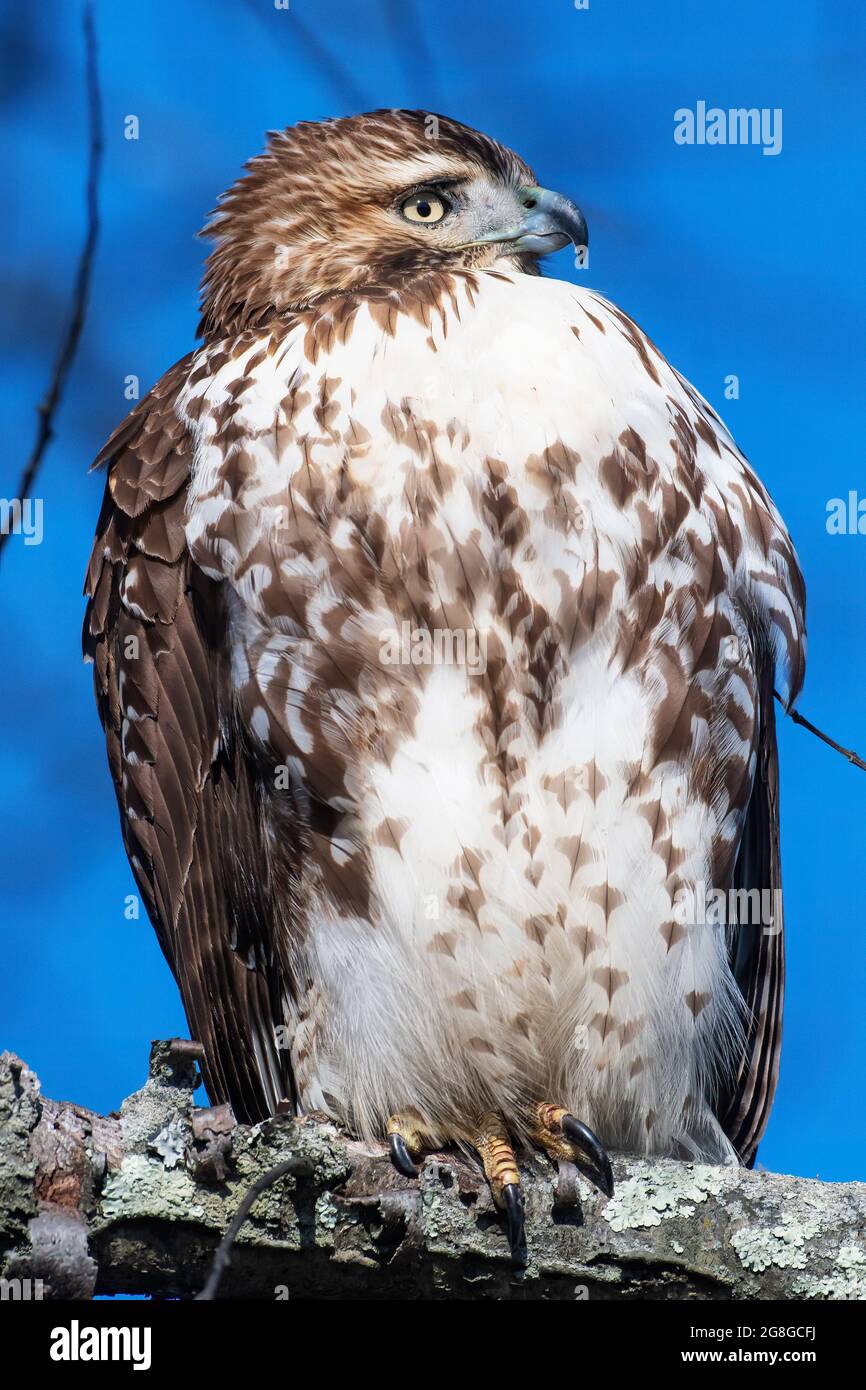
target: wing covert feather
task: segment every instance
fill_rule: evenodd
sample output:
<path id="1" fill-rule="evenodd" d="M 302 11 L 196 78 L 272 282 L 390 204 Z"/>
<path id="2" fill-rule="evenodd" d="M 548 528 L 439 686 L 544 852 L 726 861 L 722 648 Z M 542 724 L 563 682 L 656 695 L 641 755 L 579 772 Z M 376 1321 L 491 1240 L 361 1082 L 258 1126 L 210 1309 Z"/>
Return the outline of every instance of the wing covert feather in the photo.
<path id="1" fill-rule="evenodd" d="M 96 460 L 108 467 L 105 495 L 86 581 L 85 655 L 93 661 L 95 685 L 126 848 L 140 891 L 182 995 L 192 1035 L 205 1046 L 204 1077 L 213 1102 L 230 1101 L 239 1120 L 255 1121 L 273 1112 L 280 1099 L 294 1099 L 288 1052 L 278 1047 L 274 1029 L 285 1022 L 294 990 L 289 953 L 291 922 L 291 869 L 269 832 L 269 791 L 235 718 L 231 695 L 224 592 L 191 562 L 182 528 L 192 446 L 172 407 L 189 362 L 186 358 L 174 367 L 121 425 Z"/>

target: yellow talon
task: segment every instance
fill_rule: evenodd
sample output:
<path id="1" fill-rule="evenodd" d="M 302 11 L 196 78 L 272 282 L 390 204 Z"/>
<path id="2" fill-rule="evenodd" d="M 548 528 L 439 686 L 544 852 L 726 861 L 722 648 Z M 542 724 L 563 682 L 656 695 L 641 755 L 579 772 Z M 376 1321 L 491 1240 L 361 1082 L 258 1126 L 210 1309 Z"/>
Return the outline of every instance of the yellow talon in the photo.
<path id="1" fill-rule="evenodd" d="M 507 1185 L 520 1183 L 520 1175 L 513 1149 L 501 1118 L 493 1112 L 487 1112 L 479 1118 L 477 1129 L 471 1141 L 479 1155 L 495 1201 L 500 1208 L 504 1207 L 502 1192 Z"/>
<path id="2" fill-rule="evenodd" d="M 609 1198 L 613 1192 L 613 1177 L 609 1158 L 604 1148 L 592 1130 L 564 1107 L 547 1103 L 539 1103 L 535 1108 L 533 1138 L 554 1162 L 569 1161 L 577 1164 L 585 1171 L 589 1169 L 588 1176 Z"/>
<path id="3" fill-rule="evenodd" d="M 524 1202 L 516 1158 L 501 1116 L 487 1111 L 481 1116 L 471 1141 L 479 1155 L 495 1202 L 506 1214 L 509 1243 L 514 1261 L 521 1264 L 526 1262 Z"/>
<path id="4" fill-rule="evenodd" d="M 391 1116 L 386 1124 L 386 1130 L 391 1158 L 394 1165 L 405 1177 L 416 1177 L 418 1171 L 413 1160 L 419 1159 L 425 1149 L 434 1149 L 441 1146 L 442 1138 L 427 1129 L 417 1114 L 411 1111 L 404 1111 Z"/>

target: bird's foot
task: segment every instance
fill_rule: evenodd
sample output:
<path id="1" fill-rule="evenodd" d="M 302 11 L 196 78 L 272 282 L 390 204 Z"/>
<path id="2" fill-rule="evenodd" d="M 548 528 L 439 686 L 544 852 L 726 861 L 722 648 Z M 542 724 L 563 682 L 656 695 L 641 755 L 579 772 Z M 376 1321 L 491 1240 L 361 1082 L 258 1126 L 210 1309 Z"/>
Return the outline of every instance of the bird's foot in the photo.
<path id="1" fill-rule="evenodd" d="M 495 1112 L 485 1112 L 472 1129 L 459 1135 L 434 1134 L 413 1111 L 407 1110 L 391 1116 L 386 1126 L 391 1159 L 398 1171 L 409 1178 L 418 1176 L 417 1161 L 426 1150 L 439 1148 L 452 1139 L 469 1143 L 478 1154 L 496 1206 L 504 1213 L 509 1244 L 515 1264 L 524 1265 L 527 1259 L 523 1189 L 517 1160 L 503 1118 Z M 607 1153 L 593 1132 L 563 1107 L 540 1102 L 534 1107 L 532 1117 L 532 1139 L 555 1162 L 572 1162 L 609 1198 L 613 1192 L 613 1175 Z"/>
<path id="2" fill-rule="evenodd" d="M 495 1203 L 505 1213 L 508 1238 L 513 1260 L 522 1265 L 526 1263 L 527 1255 L 523 1193 L 517 1161 L 503 1119 L 494 1112 L 488 1112 L 481 1116 L 471 1141 L 479 1156 Z"/>
<path id="3" fill-rule="evenodd" d="M 547 1103 L 540 1103 L 535 1107 L 533 1138 L 554 1162 L 573 1162 L 586 1177 L 608 1197 L 613 1195 L 613 1178 L 610 1160 L 603 1146 L 591 1129 L 563 1107 Z"/>
<path id="4" fill-rule="evenodd" d="M 434 1134 L 411 1109 L 394 1114 L 388 1121 L 386 1129 L 391 1160 L 400 1173 L 410 1178 L 418 1175 L 417 1161 L 425 1151 L 442 1147 L 452 1139 L 468 1143 L 478 1153 L 496 1206 L 505 1214 L 507 1232 L 513 1258 L 520 1264 L 526 1261 L 523 1196 L 517 1161 L 501 1116 L 491 1112 L 482 1115 L 471 1131 L 457 1135 Z"/>
<path id="5" fill-rule="evenodd" d="M 391 1159 L 397 1170 L 410 1179 L 419 1175 L 416 1163 L 425 1150 L 436 1149 L 444 1142 L 444 1138 L 435 1134 L 425 1126 L 418 1115 L 409 1109 L 391 1116 L 387 1123 L 386 1130 Z"/>

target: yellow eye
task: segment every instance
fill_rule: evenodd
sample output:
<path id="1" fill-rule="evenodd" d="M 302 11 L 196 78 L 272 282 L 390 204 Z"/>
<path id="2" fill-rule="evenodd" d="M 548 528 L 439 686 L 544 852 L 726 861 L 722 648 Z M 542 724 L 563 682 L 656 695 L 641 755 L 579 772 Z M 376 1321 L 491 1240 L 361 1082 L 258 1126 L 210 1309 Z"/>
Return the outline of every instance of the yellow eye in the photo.
<path id="1" fill-rule="evenodd" d="M 400 209 L 404 217 L 411 222 L 433 224 L 442 220 L 448 210 L 448 206 L 439 195 L 431 191 L 427 192 L 423 191 L 412 195 L 403 202 Z"/>

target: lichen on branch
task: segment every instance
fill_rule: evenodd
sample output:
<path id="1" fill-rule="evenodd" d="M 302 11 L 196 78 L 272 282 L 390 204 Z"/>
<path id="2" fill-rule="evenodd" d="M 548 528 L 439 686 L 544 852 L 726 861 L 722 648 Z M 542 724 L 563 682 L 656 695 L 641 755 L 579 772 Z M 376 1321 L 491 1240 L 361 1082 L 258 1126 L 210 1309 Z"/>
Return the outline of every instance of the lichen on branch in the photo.
<path id="1" fill-rule="evenodd" d="M 277 1164 L 286 1166 L 279 1179 L 258 1195 L 236 1237 L 219 1281 L 219 1298 L 678 1299 L 861 1299 L 866 1297 L 866 1183 L 842 1184 L 672 1160 L 615 1156 L 616 1194 L 609 1200 L 573 1172 L 563 1180 L 546 1160 L 529 1155 L 524 1162 L 529 1263 L 522 1272 L 512 1266 L 503 1224 L 477 1166 L 450 1150 L 430 1155 L 414 1183 L 394 1171 L 384 1145 L 357 1142 L 321 1116 L 277 1117 L 253 1128 L 236 1124 L 228 1107 L 196 1108 L 192 1096 L 198 1081 L 194 1045 L 176 1040 L 152 1044 L 149 1080 L 112 1115 L 102 1117 L 75 1105 L 42 1097 L 36 1076 L 10 1052 L 0 1057 L 0 1277 L 41 1282 L 43 1297 L 84 1297 L 104 1293 L 196 1297 L 209 1278 L 215 1251 L 248 1192 Z"/>

